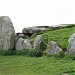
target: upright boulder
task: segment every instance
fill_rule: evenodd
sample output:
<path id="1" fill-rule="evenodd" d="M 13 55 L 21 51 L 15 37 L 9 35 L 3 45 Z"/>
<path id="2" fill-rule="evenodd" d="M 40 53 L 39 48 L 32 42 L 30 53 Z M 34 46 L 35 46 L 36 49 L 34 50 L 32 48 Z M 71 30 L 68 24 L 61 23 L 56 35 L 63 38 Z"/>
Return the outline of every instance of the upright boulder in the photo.
<path id="1" fill-rule="evenodd" d="M 62 50 L 57 44 L 55 41 L 51 41 L 48 45 L 46 52 L 46 53 L 51 54 L 57 54 L 61 52 L 62 52 Z"/>
<path id="2" fill-rule="evenodd" d="M 24 49 L 23 46 L 24 39 L 23 38 L 19 38 L 15 46 L 16 50 L 23 50 Z"/>
<path id="3" fill-rule="evenodd" d="M 67 53 L 71 54 L 75 54 L 75 33 L 73 34 L 72 34 L 68 41 L 69 45 L 68 43 Z"/>
<path id="4" fill-rule="evenodd" d="M 11 19 L 7 16 L 4 16 L 0 17 L 0 49 L 4 50 L 9 49 L 13 49 L 15 40 L 15 32 Z"/>
<path id="5" fill-rule="evenodd" d="M 34 42 L 34 49 L 39 49 L 40 45 L 42 41 L 42 35 L 37 35 L 37 36 Z"/>
<path id="6" fill-rule="evenodd" d="M 18 38 L 20 39 L 18 40 L 15 46 L 16 48 L 16 50 L 21 50 L 28 49 L 32 49 L 32 44 L 31 44 L 29 39 Z"/>
<path id="7" fill-rule="evenodd" d="M 31 44 L 29 39 L 25 39 L 23 43 L 23 48 L 26 49 L 32 49 L 32 44 Z"/>

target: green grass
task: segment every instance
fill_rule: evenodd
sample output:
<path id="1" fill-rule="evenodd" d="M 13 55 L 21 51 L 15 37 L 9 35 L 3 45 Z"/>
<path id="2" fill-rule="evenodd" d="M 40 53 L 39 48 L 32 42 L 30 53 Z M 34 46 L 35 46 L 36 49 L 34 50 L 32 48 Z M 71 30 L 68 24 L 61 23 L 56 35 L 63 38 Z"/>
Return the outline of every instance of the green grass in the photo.
<path id="1" fill-rule="evenodd" d="M 35 58 L 23 56 L 0 56 L 0 75 L 65 75 L 63 74 L 75 75 L 75 61 L 70 59 L 64 58 L 60 58 L 48 57 L 44 56 L 39 58 Z"/>
<path id="2" fill-rule="evenodd" d="M 47 44 L 48 43 L 51 41 L 55 41 L 60 45 L 63 50 L 67 49 L 68 44 L 68 40 L 73 33 L 75 33 L 75 27 L 70 27 L 72 28 L 65 28 L 57 30 L 49 31 L 42 32 L 41 36 L 42 34 L 43 38 Z M 33 38 L 31 38 L 32 43 L 33 42 L 35 38 L 34 36 Z"/>
<path id="3" fill-rule="evenodd" d="M 68 40 L 70 37 L 75 31 L 75 27 L 70 27 L 72 28 L 66 28 L 52 31 L 41 34 L 43 35 L 43 40 L 45 36 L 47 39 L 48 37 L 48 42 L 52 41 L 56 41 L 63 49 L 67 48 L 68 44 Z"/>
<path id="4" fill-rule="evenodd" d="M 38 57 L 34 58 L 25 56 L 19 56 L 13 55 L 15 56 L 0 56 L 0 75 L 62 75 L 66 74 L 71 75 L 75 75 L 75 60 L 72 59 L 72 58 L 66 58 L 68 57 L 60 58 L 56 58 L 52 56 L 48 57 L 49 56 L 45 56 L 37 58 Z M 55 41 L 64 49 L 66 49 L 68 45 L 68 40 L 70 37 L 75 31 L 75 27 L 70 27 L 72 28 L 65 28 L 57 30 L 52 31 L 48 31 L 40 32 L 40 33 L 43 37 L 44 43 L 48 43 L 47 44 L 51 41 Z M 29 39 L 32 41 L 32 44 L 35 38 L 35 36 Z M 74 58 L 75 59 L 75 56 Z"/>

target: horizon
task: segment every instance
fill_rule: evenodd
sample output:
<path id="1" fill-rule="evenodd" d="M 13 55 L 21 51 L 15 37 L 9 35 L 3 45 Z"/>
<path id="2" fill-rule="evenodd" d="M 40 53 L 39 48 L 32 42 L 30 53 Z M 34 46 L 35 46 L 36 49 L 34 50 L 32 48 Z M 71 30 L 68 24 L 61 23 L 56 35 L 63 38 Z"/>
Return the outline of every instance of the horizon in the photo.
<path id="1" fill-rule="evenodd" d="M 49 26 L 53 25 L 66 24 L 75 24 L 75 13 L 74 15 L 75 11 L 75 7 L 74 3 L 75 1 L 73 0 L 62 0 L 64 1 L 60 0 L 35 0 L 37 1 L 33 0 L 14 0 L 16 1 L 12 0 L 2 0 L 1 2 L 0 0 L 1 5 L 0 3 L 0 10 L 1 8 L 0 15 L 1 16 L 9 16 L 9 18 L 10 18 L 12 22 L 16 32 L 22 32 L 22 29 L 26 27 L 37 26 L 45 26 L 43 25 Z"/>

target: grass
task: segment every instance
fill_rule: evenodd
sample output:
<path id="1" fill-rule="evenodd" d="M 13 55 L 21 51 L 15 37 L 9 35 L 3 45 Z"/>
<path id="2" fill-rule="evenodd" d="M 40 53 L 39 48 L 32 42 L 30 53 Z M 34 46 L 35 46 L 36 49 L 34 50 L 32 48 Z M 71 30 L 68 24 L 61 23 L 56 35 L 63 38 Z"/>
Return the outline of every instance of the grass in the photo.
<path id="1" fill-rule="evenodd" d="M 60 29 L 58 30 L 48 31 L 42 32 L 42 34 L 40 35 L 42 35 L 44 40 L 45 40 L 46 43 L 49 43 L 51 41 L 56 41 L 60 46 L 63 50 L 66 50 L 68 45 L 68 40 L 73 33 L 75 33 L 75 26 L 73 27 Z M 33 38 L 31 38 L 32 43 L 33 42 L 35 38 L 34 36 Z"/>
<path id="2" fill-rule="evenodd" d="M 39 58 L 35 58 L 23 56 L 0 56 L 0 75 L 65 75 L 63 74 L 75 75 L 75 61 L 70 59 L 64 58 L 60 58 L 48 57 L 44 56 Z"/>
<path id="3" fill-rule="evenodd" d="M 41 34 L 43 35 L 43 40 L 45 36 L 47 39 L 48 37 L 48 42 L 52 41 L 56 41 L 61 47 L 61 48 L 66 49 L 68 45 L 68 40 L 70 37 L 75 31 L 75 27 L 70 27 L 72 28 L 66 28 L 52 31 Z"/>
<path id="4" fill-rule="evenodd" d="M 66 74 L 71 75 L 75 75 L 75 56 L 74 58 L 74 59 L 73 59 L 69 57 L 60 58 L 56 58 L 52 56 L 45 56 L 37 58 L 38 57 L 29 57 L 21 55 L 19 56 L 14 55 L 12 56 L 0 56 L 0 75 L 64 75 Z M 75 31 L 75 27 L 71 27 L 69 28 L 65 28 L 57 30 L 49 31 L 40 32 L 40 33 L 43 37 L 44 43 L 48 43 L 47 44 L 51 41 L 55 41 L 60 45 L 63 50 L 65 50 L 67 48 L 68 44 L 68 40 L 70 37 Z M 34 37 L 30 38 L 30 39 L 32 42 L 32 44 L 35 38 L 36 38 L 34 34 Z"/>

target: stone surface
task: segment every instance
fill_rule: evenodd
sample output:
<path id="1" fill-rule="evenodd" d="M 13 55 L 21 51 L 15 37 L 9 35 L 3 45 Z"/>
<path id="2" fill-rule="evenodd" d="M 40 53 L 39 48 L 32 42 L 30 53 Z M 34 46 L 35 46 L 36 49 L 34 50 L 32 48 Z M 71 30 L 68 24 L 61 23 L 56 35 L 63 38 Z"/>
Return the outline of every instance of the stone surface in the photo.
<path id="1" fill-rule="evenodd" d="M 32 49 L 32 43 L 31 45 L 30 40 L 26 39 L 25 39 L 23 43 L 23 48 L 26 49 Z"/>
<path id="2" fill-rule="evenodd" d="M 34 42 L 34 49 L 39 49 L 40 45 L 42 41 L 42 35 L 37 35 L 37 36 Z"/>
<path id="3" fill-rule="evenodd" d="M 57 44 L 55 41 L 51 41 L 48 45 L 46 52 L 46 53 L 51 54 L 57 54 L 61 52 L 62 52 L 62 50 Z"/>
<path id="4" fill-rule="evenodd" d="M 4 50 L 9 49 L 13 49 L 15 40 L 15 31 L 12 23 L 9 17 L 7 16 L 3 16 L 1 17 L 0 18 L 0 49 Z"/>
<path id="5" fill-rule="evenodd" d="M 19 38 L 25 38 L 25 35 L 23 34 L 18 35 Z"/>
<path id="6" fill-rule="evenodd" d="M 39 32 L 41 30 L 38 28 L 33 27 L 29 27 L 27 28 L 23 28 L 22 33 L 26 34 L 27 33 L 32 33 L 32 34 L 36 32 Z"/>
<path id="7" fill-rule="evenodd" d="M 67 53 L 71 54 L 75 54 L 75 33 L 73 34 L 72 34 L 68 41 L 69 45 L 68 43 Z"/>
<path id="8" fill-rule="evenodd" d="M 48 26 L 33 26 L 31 27 L 23 28 L 22 31 L 23 34 L 29 36 L 30 37 L 35 33 L 37 33 L 44 30 L 49 30 L 51 28 Z"/>
<path id="9" fill-rule="evenodd" d="M 21 50 L 28 49 L 32 49 L 32 44 L 31 44 L 29 39 L 26 39 L 20 38 L 17 42 L 15 46 L 16 48 L 16 50 Z"/>
<path id="10" fill-rule="evenodd" d="M 16 50 L 23 50 L 23 45 L 24 39 L 23 38 L 19 38 L 15 46 Z"/>
<path id="11" fill-rule="evenodd" d="M 16 33 L 15 44 L 17 42 L 19 38 L 25 38 L 25 35 L 21 33 Z"/>

